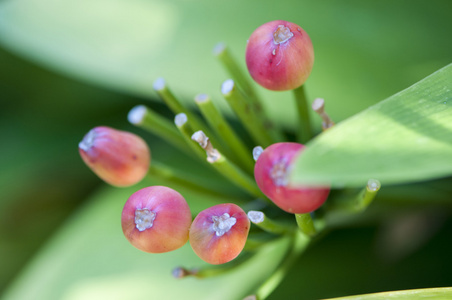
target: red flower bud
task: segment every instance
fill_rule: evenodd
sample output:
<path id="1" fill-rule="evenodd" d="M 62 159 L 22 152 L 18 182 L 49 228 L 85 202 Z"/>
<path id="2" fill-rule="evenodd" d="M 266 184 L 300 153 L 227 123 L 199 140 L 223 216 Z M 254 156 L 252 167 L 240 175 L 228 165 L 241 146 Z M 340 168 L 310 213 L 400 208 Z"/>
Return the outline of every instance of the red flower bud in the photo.
<path id="1" fill-rule="evenodd" d="M 290 22 L 279 20 L 266 23 L 255 30 L 249 38 L 246 50 L 246 61 L 249 72 L 253 79 L 262 86 L 268 89 L 278 91 L 294 89 L 302 85 L 309 76 L 313 66 L 314 58 L 314 53 L 312 43 L 307 33 L 299 26 Z"/>
<path id="2" fill-rule="evenodd" d="M 83 160 L 93 172 L 106 182 L 115 186 L 129 186 L 137 183 L 143 179 L 149 168 L 151 156 L 149 148 L 144 140 L 134 134 L 107 127 L 96 127 L 87 133 L 83 139 L 79 144 L 79 152 Z"/>
<path id="3" fill-rule="evenodd" d="M 151 186 L 140 190 L 131 195 L 123 208 L 121 220 L 123 232 L 125 236 L 133 246 L 143 251 L 151 253 L 163 253 L 175 250 L 181 247 L 187 242 L 191 220 L 191 215 L 189 207 L 183 196 L 174 190 L 163 186 Z"/>
<path id="4" fill-rule="evenodd" d="M 302 144 L 285 142 L 287 143 L 277 143 L 270 146 L 263 151 L 258 157 L 255 166 L 254 173 L 257 184 L 263 193 L 279 207 L 287 212 L 299 214 L 312 212 L 318 208 L 326 201 L 330 189 L 326 187 L 288 187 L 288 176 L 294 159 L 306 147 Z"/>
<path id="5" fill-rule="evenodd" d="M 222 264 L 230 261 L 237 257 L 243 249 L 246 242 L 250 226 L 250 222 L 245 212 L 238 206 L 234 204 L 227 203 L 221 204 L 208 208 L 197 215 L 190 228 L 189 238 L 191 246 L 196 254 L 205 261 L 211 264 Z"/>

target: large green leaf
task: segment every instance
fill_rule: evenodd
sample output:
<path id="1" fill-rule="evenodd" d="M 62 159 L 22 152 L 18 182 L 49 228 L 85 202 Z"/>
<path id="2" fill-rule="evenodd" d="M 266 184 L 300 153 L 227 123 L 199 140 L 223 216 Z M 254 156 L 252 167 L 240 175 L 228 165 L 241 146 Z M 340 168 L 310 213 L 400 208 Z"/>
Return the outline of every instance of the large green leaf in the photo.
<path id="1" fill-rule="evenodd" d="M 375 178 L 386 184 L 391 184 L 430 179 L 443 176 L 452 175 L 452 65 L 448 65 L 418 83 L 348 119 L 323 133 L 313 140 L 296 162 L 292 175 L 292 184 L 319 183 L 330 183 L 336 187 L 365 185 L 368 179 Z"/>
<path id="2" fill-rule="evenodd" d="M 123 189 L 109 188 L 101 192 L 88 202 L 86 207 L 74 215 L 52 240 L 35 258 L 28 267 L 7 291 L 2 299 L 44 299 L 48 300 L 91 299 L 220 299 L 226 300 L 243 298 L 250 293 L 266 278 L 271 275 L 286 252 L 289 245 L 289 238 L 283 238 L 264 246 L 250 259 L 235 269 L 222 275 L 200 280 L 192 278 L 177 280 L 171 276 L 172 269 L 181 265 L 190 268 L 207 265 L 194 254 L 188 244 L 173 252 L 162 254 L 150 254 L 139 251 L 129 244 L 122 234 L 120 218 L 124 202 L 138 187 Z M 189 192 L 181 191 L 189 203 L 193 213 L 216 203 L 212 200 Z"/>
<path id="3" fill-rule="evenodd" d="M 346 297 L 334 298 L 334 300 L 384 300 L 388 299 L 401 300 L 422 299 L 439 300 L 452 299 L 452 288 L 432 288 L 430 289 L 422 289 L 412 290 L 396 291 L 379 293 L 362 295 L 352 296 Z"/>

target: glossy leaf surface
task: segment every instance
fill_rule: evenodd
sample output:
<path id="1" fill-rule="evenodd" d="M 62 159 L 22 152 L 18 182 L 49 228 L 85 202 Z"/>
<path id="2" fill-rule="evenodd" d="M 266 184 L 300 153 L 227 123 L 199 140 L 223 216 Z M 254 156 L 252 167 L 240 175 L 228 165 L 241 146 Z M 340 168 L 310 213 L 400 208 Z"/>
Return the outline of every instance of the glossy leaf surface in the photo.
<path id="1" fill-rule="evenodd" d="M 312 141 L 296 162 L 292 176 L 292 184 L 313 183 L 331 183 L 334 187 L 349 186 L 364 186 L 369 178 L 379 179 L 383 185 L 425 180 L 443 176 L 452 175 L 452 65 L 449 65 L 410 87 L 348 119 L 327 130 Z"/>

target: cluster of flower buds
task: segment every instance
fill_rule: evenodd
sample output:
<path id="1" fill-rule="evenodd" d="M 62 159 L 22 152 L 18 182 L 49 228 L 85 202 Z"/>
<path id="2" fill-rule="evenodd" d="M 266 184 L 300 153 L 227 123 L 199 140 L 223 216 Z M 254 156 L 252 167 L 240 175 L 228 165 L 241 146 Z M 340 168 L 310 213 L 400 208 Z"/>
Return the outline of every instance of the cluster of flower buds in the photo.
<path id="1" fill-rule="evenodd" d="M 96 175 L 109 184 L 120 187 L 124 187 L 134 185 L 144 178 L 149 168 L 151 157 L 149 148 L 144 140 L 135 134 L 118 130 L 108 127 L 103 126 L 94 128 L 87 133 L 79 144 L 79 152 L 83 160 L 91 169 Z"/>
<path id="2" fill-rule="evenodd" d="M 260 199 L 259 209 L 268 209 L 282 218 L 295 214 L 291 222 L 270 219 L 261 211 L 251 210 L 247 215 L 242 208 L 232 203 L 222 203 L 201 211 L 193 220 L 188 203 L 180 193 L 166 186 L 150 186 L 133 193 L 124 205 L 121 221 L 124 235 L 131 244 L 140 250 L 151 253 L 161 253 L 176 250 L 189 242 L 194 252 L 203 260 L 211 264 L 224 264 L 236 258 L 245 249 L 251 249 L 250 224 L 254 224 L 266 234 L 272 236 L 297 232 L 309 237 L 316 233 L 310 213 L 320 208 L 327 199 L 331 188 L 324 186 L 289 186 L 289 176 L 296 158 L 302 155 L 306 145 L 294 142 L 285 142 L 284 134 L 274 127 L 252 87 L 224 47 L 215 47 L 215 53 L 233 77 L 223 83 L 221 91 L 225 99 L 242 122 L 252 141 L 245 143 L 235 132 L 212 102 L 208 95 L 200 94 L 195 100 L 206 122 L 200 119 L 183 105 L 171 92 L 162 78 L 154 83 L 154 89 L 175 114 L 175 122 L 171 123 L 145 106 L 134 107 L 129 114 L 129 122 L 148 130 L 196 157 L 206 160 L 211 167 L 249 195 L 251 200 Z M 311 72 L 314 59 L 312 43 L 306 32 L 298 25 L 284 21 L 273 21 L 260 26 L 251 36 L 246 47 L 246 62 L 250 75 L 257 83 L 270 90 L 293 90 L 300 113 L 302 141 L 312 138 L 309 116 L 305 109 L 307 105 L 302 86 Z M 87 134 L 79 145 L 80 155 L 87 165 L 104 181 L 115 186 L 129 186 L 139 182 L 149 173 L 167 175 L 173 172 L 159 172 L 154 163 L 150 165 L 150 150 L 144 141 L 134 134 L 105 127 L 96 127 Z M 323 99 L 317 99 L 312 106 L 323 120 L 323 130 L 332 127 L 334 123 L 325 112 Z M 353 204 L 360 209 L 366 206 L 374 196 L 377 189 L 368 189 L 361 202 Z M 192 272 L 179 267 L 175 273 L 179 277 L 196 274 L 201 277 L 201 271 Z M 192 188 L 197 184 L 177 178 L 178 183 L 185 183 Z M 262 144 L 251 151 L 246 144 Z M 207 187 L 198 185 L 198 192 L 205 192 Z"/>
<path id="3" fill-rule="evenodd" d="M 131 244 L 140 250 L 151 253 L 162 253 L 175 250 L 186 244 L 190 235 L 190 244 L 197 255 L 202 259 L 212 264 L 220 264 L 228 262 L 238 256 L 244 247 L 250 227 L 250 223 L 245 212 L 238 206 L 234 204 L 220 204 L 202 211 L 192 223 L 192 216 L 187 202 L 181 194 L 170 188 L 162 186 L 151 186 L 142 189 L 131 195 L 124 205 L 121 220 L 124 235 Z M 150 151 L 143 139 L 132 133 L 117 130 L 107 127 L 96 127 L 87 133 L 79 145 L 79 151 L 82 158 L 89 167 L 104 181 L 115 186 L 129 186 L 137 183 L 142 180 L 148 171 L 150 163 Z"/>
<path id="4" fill-rule="evenodd" d="M 172 251 L 182 247 L 190 238 L 190 244 L 197 255 L 205 261 L 211 264 L 220 264 L 228 262 L 237 257 L 244 248 L 250 227 L 250 223 L 245 212 L 239 206 L 229 203 L 216 205 L 200 212 L 192 222 L 191 212 L 187 203 L 183 196 L 173 189 L 162 186 L 151 186 L 137 191 L 127 200 L 122 213 L 122 223 L 123 233 L 132 245 L 143 251 L 151 253 L 162 253 Z"/>

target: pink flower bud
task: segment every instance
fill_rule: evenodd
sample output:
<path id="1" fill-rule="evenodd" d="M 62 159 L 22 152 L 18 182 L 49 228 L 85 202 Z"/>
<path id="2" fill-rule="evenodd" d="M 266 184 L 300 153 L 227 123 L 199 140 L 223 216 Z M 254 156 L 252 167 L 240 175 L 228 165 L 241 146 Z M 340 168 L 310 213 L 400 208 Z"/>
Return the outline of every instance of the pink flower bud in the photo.
<path id="1" fill-rule="evenodd" d="M 311 73 L 314 61 L 314 53 L 312 43 L 307 33 L 299 26 L 290 22 L 280 20 L 268 22 L 264 24 L 255 30 L 249 38 L 246 50 L 246 61 L 249 72 L 253 79 L 262 86 L 268 89 L 278 91 L 295 89 L 303 84 Z"/>
<path id="2" fill-rule="evenodd" d="M 191 246 L 196 254 L 203 260 L 211 264 L 222 264 L 230 261 L 237 257 L 243 249 L 245 245 L 250 227 L 250 222 L 245 212 L 238 206 L 234 204 L 227 203 L 221 204 L 208 208 L 197 215 L 190 228 L 189 238 Z"/>
<path id="3" fill-rule="evenodd" d="M 93 172 L 106 182 L 115 186 L 129 186 L 137 183 L 143 179 L 149 168 L 151 157 L 149 148 L 144 140 L 135 134 L 106 127 L 96 127 L 87 133 L 83 139 L 79 144 L 79 152 L 83 160 Z"/>
<path id="4" fill-rule="evenodd" d="M 140 190 L 131 195 L 123 208 L 121 220 L 123 232 L 125 236 L 133 246 L 143 251 L 151 253 L 162 253 L 172 251 L 181 247 L 187 242 L 191 220 L 191 215 L 189 207 L 183 196 L 174 190 L 163 186 L 151 186 Z"/>
<path id="5" fill-rule="evenodd" d="M 257 184 L 263 193 L 279 207 L 287 212 L 299 214 L 312 212 L 318 208 L 326 201 L 330 189 L 327 187 L 288 187 L 288 178 L 294 158 L 302 152 L 305 146 L 301 144 L 285 142 L 287 143 L 277 143 L 270 146 L 263 151 L 259 156 L 255 165 L 254 173 Z"/>

